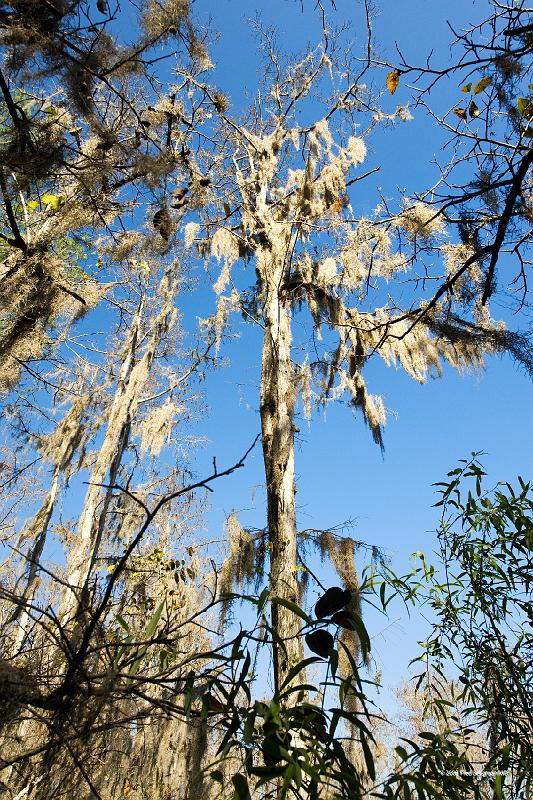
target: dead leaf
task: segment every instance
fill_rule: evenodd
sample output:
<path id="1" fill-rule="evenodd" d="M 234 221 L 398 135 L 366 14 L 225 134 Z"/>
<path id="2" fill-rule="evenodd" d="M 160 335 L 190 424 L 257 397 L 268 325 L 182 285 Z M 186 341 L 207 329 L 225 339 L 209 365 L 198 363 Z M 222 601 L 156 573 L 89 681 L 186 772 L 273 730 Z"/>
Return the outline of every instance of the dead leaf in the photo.
<path id="1" fill-rule="evenodd" d="M 453 113 L 461 119 L 466 121 L 467 117 L 467 113 L 466 113 L 465 109 L 458 107 L 453 110 Z"/>
<path id="2" fill-rule="evenodd" d="M 484 91 L 492 82 L 492 78 L 487 76 L 483 78 L 475 85 L 474 90 L 474 94 L 478 94 Z"/>
<path id="3" fill-rule="evenodd" d="M 387 87 L 390 93 L 394 94 L 399 84 L 400 77 L 400 73 L 397 69 L 392 71 L 387 74 Z"/>
<path id="4" fill-rule="evenodd" d="M 471 117 L 474 118 L 479 116 L 480 112 L 479 108 L 478 107 L 474 101 L 472 101 L 469 107 L 469 112 Z"/>
<path id="5" fill-rule="evenodd" d="M 518 96 L 517 103 L 518 110 L 522 117 L 526 119 L 530 119 L 533 118 L 533 101 L 529 99 Z"/>

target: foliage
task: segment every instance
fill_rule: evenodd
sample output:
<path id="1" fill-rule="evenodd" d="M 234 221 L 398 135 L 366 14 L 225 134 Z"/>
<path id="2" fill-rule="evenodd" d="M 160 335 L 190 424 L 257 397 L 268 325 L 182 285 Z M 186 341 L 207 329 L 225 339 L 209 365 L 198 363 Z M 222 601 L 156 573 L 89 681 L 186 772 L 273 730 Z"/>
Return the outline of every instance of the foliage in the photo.
<path id="1" fill-rule="evenodd" d="M 433 610 L 433 626 L 421 655 L 412 662 L 424 668 L 414 679 L 417 692 L 422 690 L 425 700 L 424 715 L 436 720 L 437 730 L 419 732 L 419 741 L 407 741 L 396 749 L 403 765 L 387 782 L 384 797 L 401 796 L 401 792 L 415 790 L 423 797 L 467 797 L 526 798 L 530 795 L 533 760 L 532 736 L 533 732 L 531 666 L 533 643 L 531 631 L 531 591 L 533 576 L 533 494 L 531 485 L 518 478 L 518 487 L 503 483 L 490 492 L 483 489 L 484 473 L 476 455 L 448 474 L 449 481 L 438 484 L 441 497 L 437 505 L 443 510 L 438 535 L 440 548 L 436 567 L 428 565 L 422 553 L 417 554 L 420 565 L 401 578 L 388 571 L 379 591 L 385 607 L 396 593 L 407 603 Z"/>
<path id="2" fill-rule="evenodd" d="M 446 170 L 437 192 L 399 200 L 394 209 L 368 207 L 367 187 L 378 166 L 363 167 L 373 132 L 412 119 L 407 104 L 386 115 L 367 78 L 374 68 L 370 15 L 362 63 L 324 23 L 321 42 L 290 62 L 277 51 L 271 32 L 260 31 L 266 63 L 265 84 L 246 113 L 236 112 L 208 74 L 212 67 L 185 0 L 114 4 L 101 0 L 15 0 L 0 9 L 0 281 L 0 370 L 5 438 L 1 446 L 3 560 L 0 587 L 0 779 L 11 800 L 62 800 L 83 790 L 91 799 L 266 798 L 450 797 L 521 798 L 529 788 L 531 717 L 527 677 L 531 528 L 529 485 L 482 494 L 482 470 L 473 459 L 442 488 L 441 567 L 425 564 L 403 579 L 388 571 L 378 593 L 385 608 L 395 593 L 432 608 L 438 621 L 423 654 L 424 672 L 418 679 L 432 725 L 395 751 L 402 764 L 385 778 L 376 770 L 376 713 L 367 672 L 372 642 L 360 606 L 376 580 L 359 576 L 354 557 L 361 543 L 337 530 L 296 529 L 295 435 L 297 414 L 346 395 L 381 446 L 386 406 L 367 389 L 366 365 L 375 354 L 422 383 L 446 362 L 457 369 L 482 366 L 484 354 L 508 351 L 528 368 L 532 366 L 524 339 L 491 318 L 487 304 L 497 289 L 496 262 L 506 248 L 518 258 L 521 307 L 526 307 L 525 248 L 528 242 L 531 98 L 525 83 L 532 34 L 523 3 L 499 11 L 460 40 L 474 56 L 434 75 L 460 75 L 461 100 L 439 122 L 466 151 L 461 166 L 479 169 L 474 180 L 448 193 Z M 238 311 L 263 332 L 263 356 L 259 397 L 266 484 L 266 527 L 246 530 L 232 513 L 228 520 L 229 553 L 219 572 L 199 535 L 205 494 L 216 481 L 243 467 L 251 448 L 234 465 L 198 480 L 192 472 L 187 424 L 199 402 L 192 383 L 214 359 L 231 312 Z M 179 302 L 188 307 L 198 258 L 210 269 L 216 260 L 217 309 L 198 334 L 182 329 Z M 342 584 L 325 589 L 312 614 L 307 609 L 311 549 L 330 560 Z M 402 58 L 382 83 L 398 97 L 408 73 L 432 81 L 433 70 L 412 68 Z M 509 769 L 482 789 L 454 769 Z M 217 614 L 239 600 L 244 617 L 236 630 Z M 260 588 L 268 565 L 268 587 L 258 596 L 234 592 L 245 583 Z M 481 49 L 473 38 L 489 28 L 493 39 Z M 462 480 L 472 478 L 476 489 L 463 500 Z M 509 142 L 500 141 L 502 112 Z M 240 274 L 254 264 L 252 281 Z M 264 676 L 273 664 L 273 686 Z"/>
<path id="3" fill-rule="evenodd" d="M 256 700 L 250 692 L 250 681 L 257 678 L 254 668 L 255 659 L 249 649 L 257 637 L 263 647 L 275 640 L 283 647 L 275 627 L 270 623 L 267 605 L 269 594 L 267 589 L 258 597 L 248 596 L 244 599 L 257 608 L 257 627 L 241 633 L 232 653 L 232 678 L 225 686 L 218 678 L 213 684 L 226 712 L 220 719 L 221 737 L 216 760 L 206 768 L 223 789 L 228 780 L 227 763 L 240 765 L 240 772 L 230 774 L 236 800 L 247 797 L 304 797 L 315 798 L 336 797 L 351 798 L 360 796 L 368 777 L 373 778 L 371 713 L 356 659 L 338 636 L 340 629 L 332 622 L 337 646 L 332 648 L 320 658 L 312 657 L 305 658 L 293 665 L 279 689 L 268 699 Z M 296 605 L 290 609 L 304 621 L 303 635 L 316 635 L 325 630 L 323 620 L 314 620 Z M 366 769 L 355 769 L 345 746 L 354 738 L 365 754 Z M 339 650 L 345 649 L 350 665 L 349 671 L 343 676 L 338 672 Z M 317 684 L 308 682 L 305 673 L 316 666 L 320 670 Z M 360 709 L 355 713 L 347 700 L 356 696 Z M 272 597 L 271 604 L 287 604 L 283 598 Z M 357 630 L 365 630 L 359 621 Z"/>
<path id="4" fill-rule="evenodd" d="M 530 306 L 528 276 L 530 265 L 531 227 L 531 193 L 530 174 L 533 161 L 531 111 L 533 29 L 531 23 L 531 10 L 523 0 L 505 4 L 490 0 L 486 14 L 481 20 L 454 34 L 451 53 L 447 63 L 439 63 L 435 53 L 428 53 L 424 64 L 414 63 L 405 53 L 408 43 L 399 43 L 397 63 L 386 63 L 378 57 L 373 62 L 394 70 L 387 73 L 386 83 L 390 92 L 396 92 L 399 84 L 407 84 L 415 90 L 413 110 L 425 110 L 435 128 L 441 132 L 445 146 L 454 152 L 453 160 L 438 166 L 440 174 L 436 183 L 418 191 L 415 199 L 426 203 L 445 220 L 455 226 L 464 252 L 472 255 L 479 274 L 475 278 L 459 253 L 447 278 L 446 290 L 456 289 L 466 300 L 472 289 L 471 279 L 481 284 L 477 314 L 480 324 L 487 315 L 490 298 L 503 288 L 514 307 L 527 312 Z M 441 88 L 449 81 L 455 88 L 455 98 L 451 107 L 442 101 Z"/>

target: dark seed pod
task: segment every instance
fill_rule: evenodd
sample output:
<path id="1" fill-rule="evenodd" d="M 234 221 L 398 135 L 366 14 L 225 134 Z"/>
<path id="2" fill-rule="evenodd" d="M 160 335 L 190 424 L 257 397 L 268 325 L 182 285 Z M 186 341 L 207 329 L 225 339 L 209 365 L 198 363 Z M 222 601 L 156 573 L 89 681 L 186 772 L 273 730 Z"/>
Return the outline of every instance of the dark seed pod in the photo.
<path id="1" fill-rule="evenodd" d="M 327 658 L 331 649 L 333 649 L 334 643 L 333 637 L 327 630 L 317 630 L 306 635 L 305 640 L 307 645 L 311 651 L 322 657 Z"/>
<path id="2" fill-rule="evenodd" d="M 315 606 L 315 616 L 319 619 L 327 617 L 345 608 L 353 597 L 350 591 L 337 587 L 333 587 L 328 589 L 325 593 L 317 602 Z"/>
<path id="3" fill-rule="evenodd" d="M 153 221 L 154 228 L 157 230 L 165 241 L 169 239 L 172 228 L 172 220 L 169 211 L 166 209 L 161 209 L 154 214 Z"/>
<path id="4" fill-rule="evenodd" d="M 354 621 L 353 616 L 345 611 L 341 611 L 334 614 L 331 618 L 331 622 L 341 627 L 352 631 L 357 630 Z"/>

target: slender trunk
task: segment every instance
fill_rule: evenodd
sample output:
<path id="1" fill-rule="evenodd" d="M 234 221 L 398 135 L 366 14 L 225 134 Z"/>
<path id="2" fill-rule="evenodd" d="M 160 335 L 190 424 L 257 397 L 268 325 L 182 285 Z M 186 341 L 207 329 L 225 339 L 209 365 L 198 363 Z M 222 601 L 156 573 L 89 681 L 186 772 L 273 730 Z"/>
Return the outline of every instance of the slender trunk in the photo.
<path id="1" fill-rule="evenodd" d="M 100 544 L 102 525 L 97 509 L 102 496 L 102 486 L 110 470 L 122 457 L 127 441 L 126 433 L 129 428 L 132 399 L 131 395 L 138 388 L 131 379 L 134 366 L 143 309 L 142 302 L 133 320 L 124 360 L 118 378 L 118 386 L 109 413 L 106 433 L 91 474 L 90 482 L 79 521 L 77 542 L 70 555 L 68 579 L 69 590 L 62 609 L 62 618 L 67 619 L 75 615 L 92 566 L 95 561 Z M 112 489 L 105 489 L 106 507 L 107 507 Z"/>
<path id="2" fill-rule="evenodd" d="M 276 286 L 269 286 L 269 298 L 265 313 L 265 331 L 263 345 L 260 406 L 262 429 L 262 443 L 266 478 L 268 525 L 270 552 L 270 588 L 273 596 L 298 603 L 296 521 L 294 463 L 294 427 L 293 420 L 295 400 L 294 374 L 290 357 L 291 333 L 291 320 L 287 309 L 281 304 Z M 275 604 L 272 609 L 272 622 L 274 631 L 284 645 L 275 643 L 273 648 L 274 680 L 276 692 L 284 681 L 289 669 L 302 658 L 302 647 L 298 617 L 285 607 Z"/>
<path id="3" fill-rule="evenodd" d="M 106 518 L 115 482 L 129 441 L 131 423 L 135 415 L 143 391 L 150 378 L 152 364 L 158 347 L 174 320 L 174 310 L 173 299 L 178 289 L 179 275 L 169 272 L 164 275 L 158 290 L 164 301 L 157 315 L 153 318 L 150 335 L 141 358 L 137 359 L 142 320 L 145 312 L 145 302 L 141 302 L 132 323 L 124 358 L 118 379 L 118 385 L 110 408 L 105 436 L 93 469 L 78 527 L 78 541 L 69 559 L 68 595 L 64 604 L 62 618 L 67 619 L 75 615 L 79 607 L 79 603 L 87 589 L 92 569 L 97 559 L 106 523 Z M 102 483 L 109 486 L 102 491 Z"/>
<path id="4" fill-rule="evenodd" d="M 25 588 L 21 599 L 21 603 L 12 617 L 12 622 L 18 621 L 18 628 L 15 635 L 14 644 L 14 649 L 17 654 L 23 647 L 30 625 L 30 616 L 28 605 L 32 602 L 37 586 L 39 564 L 46 540 L 49 524 L 53 511 L 58 492 L 60 476 L 60 469 L 59 465 L 55 467 L 50 488 L 42 505 L 29 528 L 24 532 L 24 536 L 30 534 L 33 541 L 27 555 L 28 569 Z"/>

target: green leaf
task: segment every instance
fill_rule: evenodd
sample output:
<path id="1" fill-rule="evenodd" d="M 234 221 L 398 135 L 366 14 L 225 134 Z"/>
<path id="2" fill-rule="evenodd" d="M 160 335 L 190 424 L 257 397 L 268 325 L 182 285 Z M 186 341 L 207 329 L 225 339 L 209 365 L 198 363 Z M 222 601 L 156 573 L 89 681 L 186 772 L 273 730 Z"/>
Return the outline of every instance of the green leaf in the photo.
<path id="1" fill-rule="evenodd" d="M 48 206 L 53 210 L 56 211 L 60 208 L 65 204 L 65 199 L 64 195 L 57 195 L 50 193 L 45 193 L 42 197 L 42 203 Z"/>
<path id="2" fill-rule="evenodd" d="M 222 784 L 223 784 L 223 773 L 219 770 L 215 770 L 210 773 L 210 777 L 214 780 Z"/>
<path id="3" fill-rule="evenodd" d="M 232 777 L 232 782 L 235 788 L 234 797 L 235 800 L 251 800 L 251 797 L 246 777 L 240 773 L 238 773 Z"/>
<path id="4" fill-rule="evenodd" d="M 257 766 L 250 769 L 251 774 L 257 777 L 263 778 L 265 782 L 273 778 L 280 777 L 284 772 L 286 768 L 285 765 L 277 766 L 273 765 L 271 766 Z"/>
<path id="5" fill-rule="evenodd" d="M 366 767 L 371 780 L 375 780 L 375 766 L 373 757 L 365 736 L 361 736 L 360 739 L 363 751 Z"/>
<path id="6" fill-rule="evenodd" d="M 305 670 L 312 664 L 319 662 L 321 662 L 321 659 L 316 657 L 310 657 L 299 662 L 290 669 L 283 683 L 279 689 L 282 690 L 291 683 L 293 679 L 300 671 Z"/>
<path id="7" fill-rule="evenodd" d="M 269 589 L 267 586 L 261 593 L 257 601 L 258 612 L 261 613 L 265 606 L 269 596 Z"/>
<path id="8" fill-rule="evenodd" d="M 116 618 L 117 621 L 126 632 L 127 633 L 129 633 L 129 626 L 127 622 L 119 615 L 117 613 Z"/>
<path id="9" fill-rule="evenodd" d="M 403 761 L 407 761 L 408 757 L 408 754 L 406 749 L 402 746 L 398 746 L 395 748 L 395 752 L 399 755 L 402 760 Z"/>
<path id="10" fill-rule="evenodd" d="M 492 82 L 492 78 L 487 76 L 483 78 L 475 85 L 474 90 L 474 94 L 478 94 L 484 91 Z"/>
<path id="11" fill-rule="evenodd" d="M 250 744 L 252 742 L 254 733 L 256 717 L 256 710 L 254 707 L 248 714 L 245 721 L 243 729 L 243 740 L 246 744 Z"/>
<path id="12" fill-rule="evenodd" d="M 339 657 L 338 651 L 335 649 L 330 650 L 330 660 L 332 676 L 335 677 L 338 669 Z"/>
<path id="13" fill-rule="evenodd" d="M 155 633 L 165 604 L 165 599 L 159 605 L 141 635 L 142 640 L 149 640 L 153 638 Z M 137 656 L 133 662 L 129 670 L 129 675 L 132 676 L 136 674 L 148 649 L 149 645 L 145 644 L 140 647 Z"/>
<path id="14" fill-rule="evenodd" d="M 386 606 L 386 602 L 385 598 L 386 586 L 385 582 L 383 582 L 380 587 L 379 593 L 382 606 L 385 610 Z"/>
<path id="15" fill-rule="evenodd" d="M 272 599 L 272 603 L 283 606 L 298 616 L 308 624 L 312 625 L 312 619 L 295 603 L 291 601 L 284 598 L 274 597 Z"/>
<path id="16" fill-rule="evenodd" d="M 360 615 L 356 612 L 352 610 L 350 617 L 353 627 L 359 638 L 359 639 L 364 657 L 371 652 L 371 642 L 366 628 Z"/>
<path id="17" fill-rule="evenodd" d="M 162 614 L 163 609 L 165 605 L 165 599 L 159 605 L 155 611 L 152 617 L 146 627 L 143 634 L 143 638 L 147 639 L 151 639 L 154 635 L 157 629 L 158 624 Z"/>

